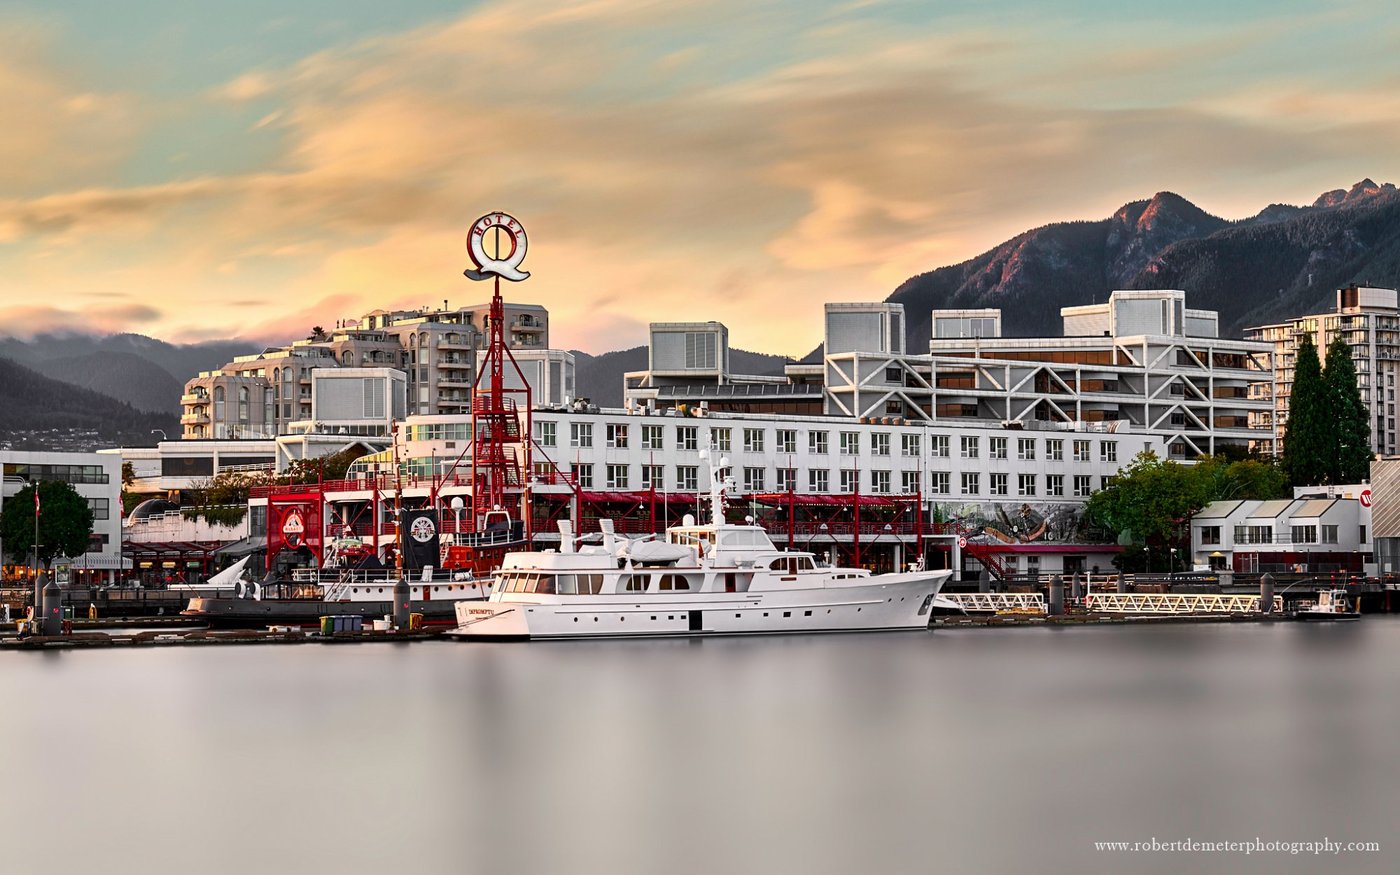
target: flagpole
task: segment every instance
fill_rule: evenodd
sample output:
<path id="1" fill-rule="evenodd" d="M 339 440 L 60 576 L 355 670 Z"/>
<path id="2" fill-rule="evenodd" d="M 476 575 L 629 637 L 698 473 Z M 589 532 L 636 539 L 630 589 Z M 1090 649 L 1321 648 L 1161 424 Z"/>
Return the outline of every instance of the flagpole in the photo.
<path id="1" fill-rule="evenodd" d="M 39 617 L 42 601 L 42 584 L 39 571 L 39 523 L 40 509 L 39 480 L 34 480 L 34 541 L 33 545 L 34 557 L 34 616 Z"/>

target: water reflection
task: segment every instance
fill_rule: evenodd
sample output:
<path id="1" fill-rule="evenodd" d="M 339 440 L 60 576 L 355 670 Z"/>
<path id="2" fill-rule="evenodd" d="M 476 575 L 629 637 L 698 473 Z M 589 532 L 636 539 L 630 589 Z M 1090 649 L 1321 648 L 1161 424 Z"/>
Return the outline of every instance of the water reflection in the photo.
<path id="1" fill-rule="evenodd" d="M 1400 781 L 1389 738 L 1400 717 L 1391 667 L 1400 660 L 1400 621 L 1372 617 L 1349 628 L 1297 624 L 1068 629 L 961 630 L 864 636 L 577 643 L 314 646 L 6 654 L 0 661 L 7 763 L 0 816 L 9 846 L 27 838 L 58 849 L 59 871 L 235 872 L 295 869 L 382 872 L 411 863 L 418 871 L 718 872 L 1392 871 L 1392 852 L 1319 865 L 1314 858 L 1103 854 L 1093 841 L 1150 839 L 1385 840 Z M 50 770 L 24 753 L 51 751 Z"/>

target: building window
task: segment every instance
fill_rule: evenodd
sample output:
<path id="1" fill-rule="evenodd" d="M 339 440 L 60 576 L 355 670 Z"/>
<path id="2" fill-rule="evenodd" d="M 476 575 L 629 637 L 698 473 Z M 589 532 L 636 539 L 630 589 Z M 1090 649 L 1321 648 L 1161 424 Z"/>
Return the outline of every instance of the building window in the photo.
<path id="1" fill-rule="evenodd" d="M 698 428 L 694 426 L 678 426 L 676 430 L 677 445 L 678 449 L 685 451 L 694 451 L 698 450 Z"/>
<path id="2" fill-rule="evenodd" d="M 796 491 L 797 487 L 797 473 L 796 469 L 790 468 L 778 468 L 776 471 L 776 488 L 781 492 Z"/>
<path id="3" fill-rule="evenodd" d="M 1088 497 L 1091 493 L 1092 489 L 1090 476 L 1086 475 L 1074 475 L 1073 484 L 1073 493 L 1075 497 Z"/>
<path id="4" fill-rule="evenodd" d="M 247 424 L 250 420 L 249 403 L 249 389 L 245 386 L 238 388 L 238 421 L 243 424 Z"/>
<path id="5" fill-rule="evenodd" d="M 1018 495 L 1024 497 L 1036 496 L 1036 474 L 1022 473 L 1018 475 Z"/>
<path id="6" fill-rule="evenodd" d="M 930 478 L 929 487 L 931 493 L 945 495 L 950 493 L 950 476 L 949 472 L 939 471 L 933 471 L 928 473 Z"/>
<path id="7" fill-rule="evenodd" d="M 542 421 L 538 423 L 539 427 L 539 432 L 540 444 L 545 447 L 557 447 L 557 423 L 553 421 Z"/>
<path id="8" fill-rule="evenodd" d="M 916 434 L 905 434 L 901 436 L 901 445 L 902 455 L 908 457 L 917 457 L 921 454 L 920 435 Z"/>
<path id="9" fill-rule="evenodd" d="M 966 495 L 974 495 L 978 494 L 980 490 L 979 481 L 979 474 L 975 472 L 961 472 L 961 494 Z"/>
<path id="10" fill-rule="evenodd" d="M 698 490 L 698 466 L 688 465 L 684 465 L 676 467 L 677 477 L 677 488 L 682 491 L 694 491 Z"/>
<path id="11" fill-rule="evenodd" d="M 915 494 L 920 492 L 920 474 L 916 471 L 906 471 L 901 473 L 901 490 L 903 494 Z"/>
<path id="12" fill-rule="evenodd" d="M 578 487 L 582 489 L 590 489 L 594 487 L 593 464 L 577 464 L 574 468 Z"/>
<path id="13" fill-rule="evenodd" d="M 664 490 L 665 486 L 664 481 L 664 465 L 641 465 L 641 488 L 648 489 Z"/>
<path id="14" fill-rule="evenodd" d="M 721 452 L 730 452 L 732 448 L 732 430 L 726 427 L 724 428 L 711 428 L 711 439 L 714 449 Z"/>
<path id="15" fill-rule="evenodd" d="M 998 496 L 1004 496 L 1008 494 L 1008 475 L 1004 473 L 993 473 L 989 475 L 989 490 L 991 495 Z"/>
<path id="16" fill-rule="evenodd" d="M 1064 475 L 1058 474 L 1051 474 L 1046 476 L 1047 495 L 1054 497 L 1063 497 L 1064 493 Z"/>
<path id="17" fill-rule="evenodd" d="M 1101 461 L 1116 463 L 1118 458 L 1117 451 L 1117 441 L 1101 441 L 1100 445 L 1101 457 Z"/>
<path id="18" fill-rule="evenodd" d="M 765 447 L 764 432 L 762 429 L 757 429 L 745 428 L 743 431 L 743 448 L 745 452 L 759 453 L 763 452 Z"/>
<path id="19" fill-rule="evenodd" d="M 1203 545 L 1220 545 L 1221 530 L 1220 526 L 1204 526 L 1199 529 L 1199 542 Z"/>
<path id="20" fill-rule="evenodd" d="M 591 448 L 593 445 L 593 431 L 591 423 L 582 423 L 574 422 L 570 424 L 570 444 L 571 448 Z"/>
<path id="21" fill-rule="evenodd" d="M 962 436 L 960 439 L 961 457 L 970 459 L 979 457 L 979 437 L 975 436 Z"/>
<path id="22" fill-rule="evenodd" d="M 890 456 L 890 437 L 889 433 L 878 432 L 872 434 L 872 455 L 879 456 Z"/>
<path id="23" fill-rule="evenodd" d="M 1073 443 L 1074 461 L 1079 462 L 1090 462 L 1090 441 L 1086 440 L 1075 440 Z"/>
<path id="24" fill-rule="evenodd" d="M 829 472 L 824 469 L 814 469 L 809 471 L 809 491 L 815 493 L 825 493 L 829 491 Z"/>
<path id="25" fill-rule="evenodd" d="M 1318 542 L 1317 533 L 1317 527 L 1313 525 L 1296 525 L 1291 527 L 1292 540 L 1294 544 L 1310 544 Z"/>
<path id="26" fill-rule="evenodd" d="M 1005 459 L 1008 457 L 1007 452 L 1007 439 L 1004 437 L 991 437 L 989 440 L 989 457 L 993 459 Z"/>
<path id="27" fill-rule="evenodd" d="M 743 480 L 745 492 L 755 492 L 762 491 L 765 487 L 765 469 L 757 467 L 745 467 L 743 470 Z"/>
<path id="28" fill-rule="evenodd" d="M 92 512 L 94 521 L 102 520 L 106 520 L 110 518 L 110 499 L 106 498 L 88 498 L 87 501 Z"/>
<path id="29" fill-rule="evenodd" d="M 663 426 L 659 425 L 644 425 L 641 427 L 642 437 L 642 448 L 648 450 L 659 450 L 663 449 Z"/>
<path id="30" fill-rule="evenodd" d="M 820 431 L 814 430 L 809 432 L 809 452 L 813 454 L 827 454 L 829 434 L 827 431 Z"/>
<path id="31" fill-rule="evenodd" d="M 891 479 L 891 472 L 887 470 L 876 470 L 871 472 L 872 492 L 878 494 L 888 494 L 890 491 Z"/>
<path id="32" fill-rule="evenodd" d="M 624 464 L 608 464 L 606 467 L 606 487 L 609 489 L 629 489 L 628 476 L 628 466 Z"/>
<path id="33" fill-rule="evenodd" d="M 950 444 L 948 435 L 930 435 L 930 445 L 931 455 L 935 457 L 946 458 L 950 457 Z"/>
<path id="34" fill-rule="evenodd" d="M 885 369 L 885 378 L 886 382 L 896 384 L 902 384 L 904 380 L 902 367 L 897 366 L 887 366 Z"/>
<path id="35" fill-rule="evenodd" d="M 854 493 L 858 491 L 859 481 L 858 479 L 859 471 L 855 469 L 842 469 L 840 472 L 840 489 L 842 493 Z"/>
<path id="36" fill-rule="evenodd" d="M 776 436 L 777 452 L 787 454 L 793 454 L 797 452 L 796 447 L 797 443 L 796 430 L 788 429 L 777 429 Z"/>
<path id="37" fill-rule="evenodd" d="M 859 432 L 854 432 L 842 431 L 840 434 L 840 453 L 843 455 L 859 455 L 860 436 Z"/>
<path id="38" fill-rule="evenodd" d="M 606 447 L 624 449 L 628 446 L 629 433 L 630 429 L 628 424 L 606 424 Z"/>
<path id="39" fill-rule="evenodd" d="M 1064 441 L 1061 439 L 1047 439 L 1046 446 L 1047 458 L 1051 461 L 1063 461 L 1064 457 L 1063 448 Z"/>
<path id="40" fill-rule="evenodd" d="M 1018 459 L 1025 461 L 1035 460 L 1036 456 L 1036 438 L 1018 438 Z"/>
<path id="41" fill-rule="evenodd" d="M 215 410 L 214 417 L 216 421 L 222 422 L 225 417 L 225 389 L 221 386 L 214 387 L 214 402 Z"/>

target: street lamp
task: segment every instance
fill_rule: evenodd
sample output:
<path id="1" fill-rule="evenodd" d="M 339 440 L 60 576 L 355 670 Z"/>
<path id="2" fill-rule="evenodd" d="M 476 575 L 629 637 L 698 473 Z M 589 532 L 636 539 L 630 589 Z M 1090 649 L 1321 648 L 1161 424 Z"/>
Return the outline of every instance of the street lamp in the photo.
<path id="1" fill-rule="evenodd" d="M 151 434 L 155 434 L 160 433 L 162 441 L 167 441 L 168 439 L 166 432 L 162 429 L 157 428 L 150 431 Z"/>
<path id="2" fill-rule="evenodd" d="M 827 523 L 822 522 L 819 527 L 819 531 L 824 539 L 829 536 L 829 527 Z M 831 547 L 829 547 L 827 553 L 828 566 L 830 563 L 830 559 Z"/>
<path id="3" fill-rule="evenodd" d="M 460 528 L 461 526 L 461 513 L 465 506 L 465 502 L 461 496 L 457 495 L 451 499 L 450 504 L 454 514 L 454 530 L 456 534 L 456 542 L 460 544 L 462 541 Z"/>

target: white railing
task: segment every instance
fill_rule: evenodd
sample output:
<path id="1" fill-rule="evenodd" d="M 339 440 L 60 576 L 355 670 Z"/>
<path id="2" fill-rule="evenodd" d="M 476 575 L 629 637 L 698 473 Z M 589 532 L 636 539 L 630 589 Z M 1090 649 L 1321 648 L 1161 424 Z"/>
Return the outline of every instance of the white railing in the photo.
<path id="1" fill-rule="evenodd" d="M 1107 613 L 1159 614 L 1221 613 L 1258 613 L 1260 609 L 1260 595 L 1182 594 L 1136 594 L 1096 593 L 1086 596 L 1086 608 L 1091 611 Z M 1274 600 L 1274 611 L 1281 614 L 1283 607 L 1282 597 L 1275 595 Z"/>
<path id="2" fill-rule="evenodd" d="M 982 593 L 941 593 L 943 597 L 955 603 L 967 611 L 993 612 L 1018 611 L 1045 613 L 1045 597 L 1039 593 Z"/>

